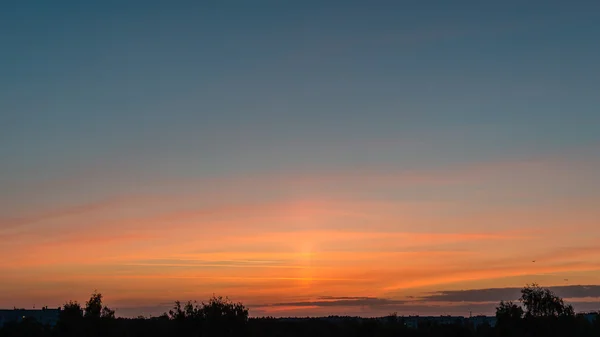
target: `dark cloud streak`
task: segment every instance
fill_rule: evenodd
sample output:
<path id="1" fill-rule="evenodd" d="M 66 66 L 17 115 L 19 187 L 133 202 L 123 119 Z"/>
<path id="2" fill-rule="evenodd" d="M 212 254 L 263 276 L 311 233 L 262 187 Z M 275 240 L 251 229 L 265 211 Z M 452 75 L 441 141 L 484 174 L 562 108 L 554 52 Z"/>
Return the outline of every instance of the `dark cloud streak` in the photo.
<path id="1" fill-rule="evenodd" d="M 406 303 L 406 301 L 371 297 L 324 297 L 330 300 L 325 300 L 321 297 L 316 301 L 302 301 L 294 302 L 276 303 L 267 305 L 263 305 L 263 307 L 268 306 L 275 307 L 290 306 L 301 307 L 305 306 L 330 307 L 357 307 L 370 306 L 368 307 L 378 306 L 401 305 Z"/>
<path id="2" fill-rule="evenodd" d="M 491 288 L 487 289 L 479 289 L 452 291 L 438 291 L 425 296 L 421 296 L 419 301 L 426 302 L 485 302 L 507 300 L 517 300 L 520 296 L 520 292 L 521 288 Z M 600 297 L 600 285 L 572 285 L 566 286 L 547 287 L 559 296 L 565 298 L 573 298 Z"/>

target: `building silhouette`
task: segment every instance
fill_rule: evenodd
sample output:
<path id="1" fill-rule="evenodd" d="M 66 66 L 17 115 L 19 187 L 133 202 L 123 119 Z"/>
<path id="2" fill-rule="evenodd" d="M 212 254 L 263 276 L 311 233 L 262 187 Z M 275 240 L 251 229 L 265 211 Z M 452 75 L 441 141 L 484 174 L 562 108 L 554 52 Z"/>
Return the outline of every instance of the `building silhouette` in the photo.
<path id="1" fill-rule="evenodd" d="M 6 323 L 13 322 L 20 322 L 26 319 L 31 319 L 36 321 L 44 325 L 54 326 L 58 321 L 61 310 L 60 308 L 56 309 L 41 308 L 43 309 L 10 309 L 6 310 L 0 309 L 0 327 L 3 327 Z"/>

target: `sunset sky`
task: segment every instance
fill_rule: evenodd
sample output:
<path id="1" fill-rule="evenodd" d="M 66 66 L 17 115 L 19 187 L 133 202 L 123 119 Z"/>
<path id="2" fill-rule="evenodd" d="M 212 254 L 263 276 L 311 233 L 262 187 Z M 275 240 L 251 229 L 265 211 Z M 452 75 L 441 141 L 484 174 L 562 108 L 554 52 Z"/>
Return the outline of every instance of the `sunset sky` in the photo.
<path id="1" fill-rule="evenodd" d="M 553 288 L 579 311 L 600 308 L 600 1 L 311 1 L 152 1 L 7 0 L 0 3 L 0 308 L 59 306 L 72 299 L 84 302 L 96 288 L 119 316 L 156 315 L 168 310 L 174 300 L 205 300 L 215 293 L 245 303 L 253 316 L 417 314 L 491 314 L 497 301 L 517 299 L 518 288 L 534 281 Z"/>

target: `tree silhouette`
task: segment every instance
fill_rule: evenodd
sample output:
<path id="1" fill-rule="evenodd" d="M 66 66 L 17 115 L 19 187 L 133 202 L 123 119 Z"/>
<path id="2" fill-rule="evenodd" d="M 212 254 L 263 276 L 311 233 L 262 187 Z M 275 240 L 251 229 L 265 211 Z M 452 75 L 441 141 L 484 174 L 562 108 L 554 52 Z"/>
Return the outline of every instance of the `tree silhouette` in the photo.
<path id="1" fill-rule="evenodd" d="M 106 306 L 104 306 L 102 310 L 101 316 L 102 318 L 113 319 L 115 318 L 115 311 L 111 309 Z"/>
<path id="2" fill-rule="evenodd" d="M 211 336 L 232 336 L 245 335 L 246 326 L 248 321 L 248 309 L 241 303 L 235 303 L 226 298 L 213 296 L 207 303 L 203 302 L 200 308 L 200 312 L 201 316 L 206 323 L 204 326 L 204 334 Z"/>
<path id="3" fill-rule="evenodd" d="M 164 314 L 172 321 L 179 323 L 178 328 L 181 333 L 190 334 L 196 334 L 201 332 L 202 335 L 216 335 L 220 336 L 237 335 L 243 332 L 248 321 L 248 309 L 241 303 L 235 303 L 226 298 L 213 296 L 208 302 L 199 304 L 196 302 L 189 301 L 184 304 L 180 301 L 176 301 L 173 307 L 169 312 Z"/>
<path id="4" fill-rule="evenodd" d="M 198 319 L 216 322 L 219 321 L 240 322 L 244 323 L 248 321 L 248 309 L 241 303 L 235 303 L 226 298 L 213 296 L 207 303 L 202 302 L 199 306 L 196 302 L 189 301 L 182 305 L 181 301 L 175 301 L 174 307 L 166 315 L 172 320 Z"/>
<path id="5" fill-rule="evenodd" d="M 200 306 L 196 304 L 197 302 L 189 301 L 182 306 L 182 303 L 179 301 L 175 301 L 174 307 L 167 313 L 168 317 L 173 320 L 198 319 L 202 318 L 201 310 Z"/>
<path id="6" fill-rule="evenodd" d="M 500 321 L 510 321 L 512 322 L 520 320 L 524 316 L 524 311 L 521 306 L 516 304 L 511 301 L 506 301 L 508 302 L 501 301 L 498 307 L 496 307 L 496 318 Z"/>
<path id="7" fill-rule="evenodd" d="M 213 297 L 209 299 L 208 304 L 203 302 L 200 308 L 201 314 L 204 319 L 214 321 L 225 321 L 239 323 L 246 323 L 248 320 L 248 309 L 241 303 L 235 303 L 226 298 L 213 296 Z"/>
<path id="8" fill-rule="evenodd" d="M 83 310 L 80 304 L 76 301 L 70 301 L 66 303 L 65 303 L 61 311 L 61 319 L 65 318 L 68 319 L 74 319 L 83 317 Z"/>
<path id="9" fill-rule="evenodd" d="M 91 296 L 89 300 L 86 302 L 86 306 L 84 310 L 84 317 L 87 318 L 97 319 L 100 318 L 115 318 L 115 312 L 109 308 L 105 306 L 103 308 L 103 301 L 102 303 L 103 295 L 95 291 Z"/>
<path id="10" fill-rule="evenodd" d="M 496 309 L 497 326 L 498 332 L 501 336 L 514 336 L 518 335 L 518 331 L 522 328 L 522 319 L 524 315 L 524 311 L 522 307 L 510 301 L 505 302 L 501 301 L 499 305 Z"/>
<path id="11" fill-rule="evenodd" d="M 497 325 L 496 333 L 500 336 L 528 336 L 533 337 L 540 336 L 544 337 L 574 335 L 577 328 L 582 326 L 575 317 L 573 307 L 564 303 L 563 299 L 558 296 L 548 289 L 540 287 L 538 284 L 533 283 L 524 287 L 521 291 L 521 295 L 519 299 L 521 305 L 502 301 L 496 309 Z"/>
<path id="12" fill-rule="evenodd" d="M 83 310 L 80 304 L 76 301 L 70 301 L 65 303 L 61 311 L 59 316 L 59 320 L 57 328 L 61 335 L 68 336 L 76 336 L 81 335 L 82 331 Z"/>
<path id="13" fill-rule="evenodd" d="M 574 310 L 572 306 L 564 303 L 563 299 L 554 294 L 551 290 L 540 287 L 537 283 L 532 283 L 534 284 L 528 285 L 521 290 L 521 295 L 520 300 L 526 308 L 525 316 L 530 317 L 561 317 L 563 316 L 570 317 L 574 316 Z"/>
<path id="14" fill-rule="evenodd" d="M 84 311 L 84 317 L 89 318 L 99 318 L 101 317 L 102 309 L 102 295 L 96 291 L 95 291 L 87 302 Z"/>

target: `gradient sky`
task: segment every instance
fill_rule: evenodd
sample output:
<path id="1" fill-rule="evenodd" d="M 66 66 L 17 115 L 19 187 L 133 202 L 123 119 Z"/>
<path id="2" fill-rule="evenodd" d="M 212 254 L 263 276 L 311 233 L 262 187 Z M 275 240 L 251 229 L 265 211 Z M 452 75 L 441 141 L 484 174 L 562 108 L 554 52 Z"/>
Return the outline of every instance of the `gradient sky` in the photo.
<path id="1" fill-rule="evenodd" d="M 83 301 L 97 288 L 119 315 L 160 314 L 175 300 L 205 299 L 214 293 L 247 303 L 253 315 L 389 314 L 491 313 L 498 300 L 515 298 L 519 288 L 530 281 L 557 287 L 577 309 L 600 308 L 600 277 L 600 34 L 599 1 L 150 1 L 44 1 L 10 0 L 0 2 L 0 279 L 0 307 L 58 306 L 70 299 Z"/>

